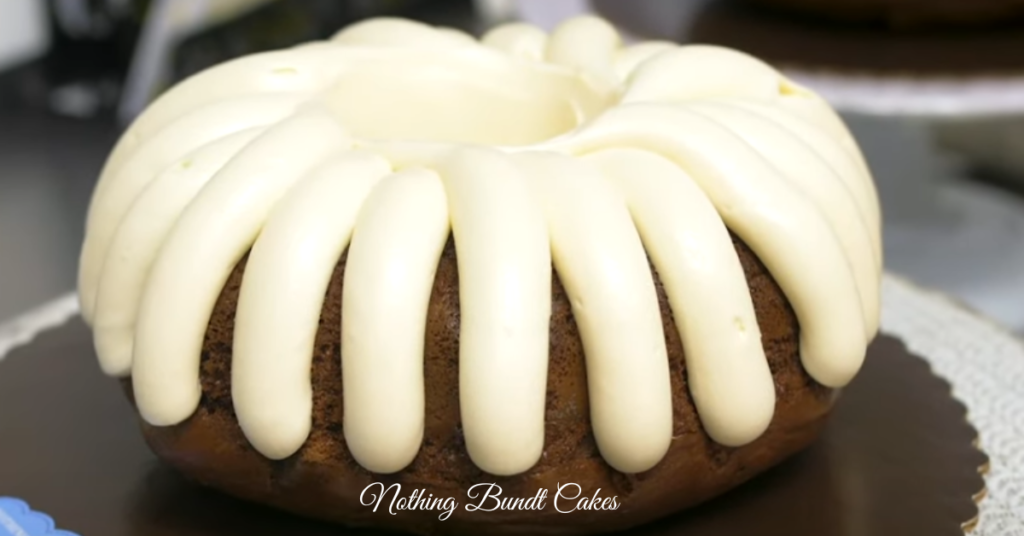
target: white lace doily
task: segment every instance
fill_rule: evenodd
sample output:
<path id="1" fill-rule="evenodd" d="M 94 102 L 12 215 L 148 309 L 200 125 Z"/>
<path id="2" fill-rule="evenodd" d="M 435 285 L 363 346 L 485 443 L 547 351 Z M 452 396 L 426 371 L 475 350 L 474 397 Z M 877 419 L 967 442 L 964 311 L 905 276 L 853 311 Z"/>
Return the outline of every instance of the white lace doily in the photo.
<path id="1" fill-rule="evenodd" d="M 883 331 L 902 339 L 911 351 L 929 361 L 937 374 L 947 379 L 953 386 L 953 394 L 967 405 L 971 422 L 979 431 L 983 448 L 990 459 L 990 470 L 986 476 L 987 496 L 982 502 L 980 522 L 971 534 L 977 536 L 1024 536 L 1024 343 L 993 323 L 963 308 L 941 294 L 920 289 L 890 274 L 883 282 Z M 41 332 L 62 325 L 77 313 L 78 305 L 74 295 L 68 294 L 0 327 L 0 361 L 13 348 L 28 343 Z"/>
<path id="2" fill-rule="evenodd" d="M 990 469 L 985 478 L 988 494 L 981 504 L 980 522 L 971 534 L 979 536 L 1024 536 L 1024 343 L 990 321 L 958 305 L 942 294 L 923 290 L 893 276 L 887 276 L 883 283 L 883 331 L 902 339 L 912 353 L 923 357 L 930 362 L 935 372 L 952 383 L 954 395 L 967 406 L 969 419 L 979 432 L 982 448 L 990 458 Z"/>

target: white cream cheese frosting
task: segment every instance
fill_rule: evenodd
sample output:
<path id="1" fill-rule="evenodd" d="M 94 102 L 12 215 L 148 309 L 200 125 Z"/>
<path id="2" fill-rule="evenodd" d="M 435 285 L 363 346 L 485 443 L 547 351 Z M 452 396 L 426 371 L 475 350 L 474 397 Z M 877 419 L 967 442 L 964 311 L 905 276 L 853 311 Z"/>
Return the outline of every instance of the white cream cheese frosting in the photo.
<path id="1" fill-rule="evenodd" d="M 478 148 L 456 149 L 438 169 L 444 179 L 455 246 L 477 253 L 457 256 L 460 290 L 459 385 L 461 415 L 468 453 L 478 466 L 494 473 L 511 474 L 526 471 L 540 459 L 543 449 L 545 404 L 547 391 L 549 320 L 551 312 L 551 249 L 544 209 L 532 190 L 527 174 L 500 152 Z"/>
<path id="2" fill-rule="evenodd" d="M 267 456 L 274 459 L 287 457 L 304 443 L 311 427 L 311 419 L 294 419 L 295 415 L 310 415 L 312 410 L 310 375 L 315 337 L 326 291 L 338 259 L 349 244 L 362 206 L 378 181 L 392 172 L 389 163 L 380 157 L 356 152 L 343 152 L 326 161 L 298 182 L 273 209 L 251 250 L 246 266 L 247 275 L 240 290 L 235 321 L 232 355 L 232 397 L 237 406 L 236 416 L 244 429 L 276 429 L 275 435 L 252 436 L 253 445 Z M 261 401 L 270 396 L 275 402 L 274 408 L 263 408 Z M 347 349 L 346 356 L 358 355 L 357 350 Z"/>
<path id="3" fill-rule="evenodd" d="M 407 169 L 383 178 L 359 212 L 345 270 L 341 350 L 345 357 L 342 362 L 344 408 L 343 425 L 346 442 L 354 458 L 369 470 L 382 473 L 398 471 L 412 461 L 419 449 L 424 427 L 424 407 L 423 352 L 428 304 L 437 265 L 449 233 L 448 206 L 444 186 L 436 172 L 423 169 Z M 259 430 L 273 430 L 255 426 Z"/>
<path id="4" fill-rule="evenodd" d="M 437 264 L 450 234 L 458 251 L 460 323 L 459 387 L 462 424 L 469 456 L 483 471 L 504 476 L 528 471 L 543 454 L 553 267 L 566 290 L 584 347 L 593 431 L 600 453 L 613 468 L 628 473 L 647 471 L 663 458 L 672 439 L 672 397 L 662 320 L 648 258 L 662 281 L 686 355 L 688 385 L 703 426 L 714 442 L 737 447 L 759 438 L 772 419 L 776 396 L 750 294 L 729 231 L 747 242 L 782 288 L 800 321 L 800 354 L 806 371 L 822 385 L 841 388 L 856 374 L 878 326 L 882 255 L 878 198 L 862 155 L 841 121 L 821 99 L 754 58 L 724 48 L 655 42 L 624 46 L 612 26 L 595 17 L 568 20 L 551 34 L 521 23 L 497 27 L 478 41 L 464 33 L 399 19 L 374 19 L 351 26 L 326 41 L 240 58 L 191 77 L 163 95 L 134 122 L 110 155 L 92 198 L 78 278 L 83 315 L 92 326 L 101 367 L 112 376 L 131 376 L 140 415 L 152 425 L 169 426 L 188 420 L 200 403 L 199 362 L 206 327 L 222 287 L 237 263 L 249 251 L 236 311 L 232 365 L 232 398 L 241 428 L 255 449 L 269 458 L 284 459 L 301 449 L 311 430 L 311 357 L 324 297 L 338 259 L 348 251 L 342 302 L 341 347 L 345 440 L 356 461 L 374 473 L 393 473 L 413 462 L 424 432 L 423 348 L 427 309 Z"/>

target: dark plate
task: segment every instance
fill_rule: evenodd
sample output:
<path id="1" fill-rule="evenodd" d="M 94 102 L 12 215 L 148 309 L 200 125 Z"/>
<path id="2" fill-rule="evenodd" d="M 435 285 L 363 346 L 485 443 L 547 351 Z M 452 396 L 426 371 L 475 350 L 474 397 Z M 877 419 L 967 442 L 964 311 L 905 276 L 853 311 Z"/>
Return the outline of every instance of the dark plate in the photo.
<path id="1" fill-rule="evenodd" d="M 977 434 L 965 418 L 965 408 L 951 396 L 949 384 L 932 374 L 926 362 L 907 353 L 901 342 L 883 336 L 872 345 L 863 371 L 841 396 L 823 437 L 810 449 L 725 496 L 677 516 L 630 532 L 636 535 L 840 535 L 963 536 L 962 525 L 974 519 L 984 483 L 979 471 L 987 459 L 973 444 Z M 103 376 L 97 366 L 88 329 L 77 318 L 68 325 L 45 334 L 30 345 L 15 351 L 0 366 L 0 494 L 25 499 L 36 509 L 52 515 L 60 527 L 87 536 L 312 536 L 372 534 L 304 520 L 194 486 L 161 465 L 146 447 L 137 428 L 137 418 L 116 382 Z"/>

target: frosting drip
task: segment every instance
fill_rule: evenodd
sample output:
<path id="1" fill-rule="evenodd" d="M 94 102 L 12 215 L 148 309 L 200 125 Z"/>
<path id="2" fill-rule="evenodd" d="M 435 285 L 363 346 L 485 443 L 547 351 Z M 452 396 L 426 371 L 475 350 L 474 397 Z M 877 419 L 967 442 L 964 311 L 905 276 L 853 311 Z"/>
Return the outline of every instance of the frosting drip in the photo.
<path id="1" fill-rule="evenodd" d="M 527 470 L 539 460 L 543 450 L 545 404 L 547 391 L 549 320 L 551 312 L 551 249 L 542 205 L 531 190 L 527 174 L 499 152 L 476 148 L 455 150 L 438 169 L 444 177 L 456 250 L 468 253 L 457 256 L 460 287 L 459 387 L 461 415 L 467 449 L 476 466 L 495 474 L 514 474 Z"/>
<path id="2" fill-rule="evenodd" d="M 232 365 L 232 396 L 236 406 L 236 415 L 243 429 L 249 430 L 254 446 L 270 458 L 279 459 L 291 455 L 304 443 L 311 427 L 312 395 L 310 380 L 314 342 L 325 293 L 338 258 L 349 245 L 360 209 L 378 181 L 392 170 L 384 158 L 353 152 L 334 156 L 318 166 L 292 188 L 273 210 L 252 247 L 246 266 L 247 275 L 240 290 L 235 320 Z M 275 401 L 274 408 L 263 407 L 263 401 L 268 397 Z M 345 353 L 352 357 L 354 349 Z"/>
<path id="3" fill-rule="evenodd" d="M 686 354 L 689 387 L 706 433 L 721 445 L 739 446 L 760 437 L 774 416 L 775 393 L 749 291 L 728 231 L 738 234 L 761 259 L 785 293 L 800 320 L 802 364 L 819 383 L 838 388 L 855 376 L 878 325 L 882 254 L 877 196 L 862 155 L 841 121 L 822 100 L 752 57 L 717 47 L 646 43 L 625 47 L 607 22 L 589 17 L 568 21 L 550 35 L 523 23 L 497 27 L 478 41 L 460 32 L 397 19 L 375 19 L 346 28 L 330 40 L 234 60 L 194 76 L 163 95 L 133 124 L 111 153 L 92 198 L 78 278 L 83 315 L 94 329 L 97 353 L 106 374 L 132 377 L 139 412 L 152 425 L 173 425 L 188 419 L 200 402 L 199 362 L 207 322 L 225 280 L 238 261 L 249 251 L 235 318 L 231 391 L 239 424 L 255 449 L 273 459 L 294 455 L 311 432 L 311 353 L 326 290 L 337 259 L 348 250 L 341 310 L 345 440 L 355 459 L 373 473 L 399 472 L 416 458 L 424 430 L 423 344 L 427 310 L 437 262 L 450 233 L 458 251 L 461 313 L 459 371 L 460 408 L 467 449 L 476 466 L 497 476 L 526 472 L 543 454 L 552 265 L 568 294 L 585 351 L 592 424 L 600 453 L 613 468 L 630 473 L 648 470 L 662 459 L 672 439 L 672 401 L 664 335 L 649 262 L 661 277 Z"/>
<path id="4" fill-rule="evenodd" d="M 667 354 L 654 283 L 639 236 L 620 194 L 591 167 L 566 156 L 548 153 L 526 153 L 519 156 L 544 205 L 551 240 L 552 260 L 572 305 L 572 311 L 583 343 L 591 405 L 591 419 L 596 441 L 603 457 L 612 466 L 624 472 L 639 472 L 653 467 L 668 449 L 672 433 L 672 406 Z"/>
<path id="5" fill-rule="evenodd" d="M 373 191 L 360 211 L 349 252 L 342 303 L 342 373 L 345 410 L 343 420 L 346 442 L 355 459 L 369 470 L 384 473 L 396 472 L 412 461 L 420 446 L 424 424 L 423 348 L 428 304 L 437 265 L 449 233 L 448 208 L 443 184 L 435 172 L 422 169 L 409 169 L 387 176 Z M 272 427 L 256 433 L 276 434 Z M 320 291 L 321 297 L 326 290 L 327 277 Z"/>

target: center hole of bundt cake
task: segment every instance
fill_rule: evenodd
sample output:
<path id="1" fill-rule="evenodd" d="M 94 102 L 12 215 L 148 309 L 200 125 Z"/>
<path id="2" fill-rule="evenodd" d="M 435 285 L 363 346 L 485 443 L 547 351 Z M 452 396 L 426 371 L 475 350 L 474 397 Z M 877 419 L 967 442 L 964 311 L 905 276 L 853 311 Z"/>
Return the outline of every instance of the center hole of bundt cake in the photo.
<path id="1" fill-rule="evenodd" d="M 361 66 L 342 75 L 324 96 L 328 104 L 355 136 L 363 139 L 456 142 L 509 146 L 535 144 L 568 132 L 612 104 L 612 92 L 599 89 L 569 72 L 540 64 L 519 63 L 487 56 L 481 58 L 409 59 Z"/>

